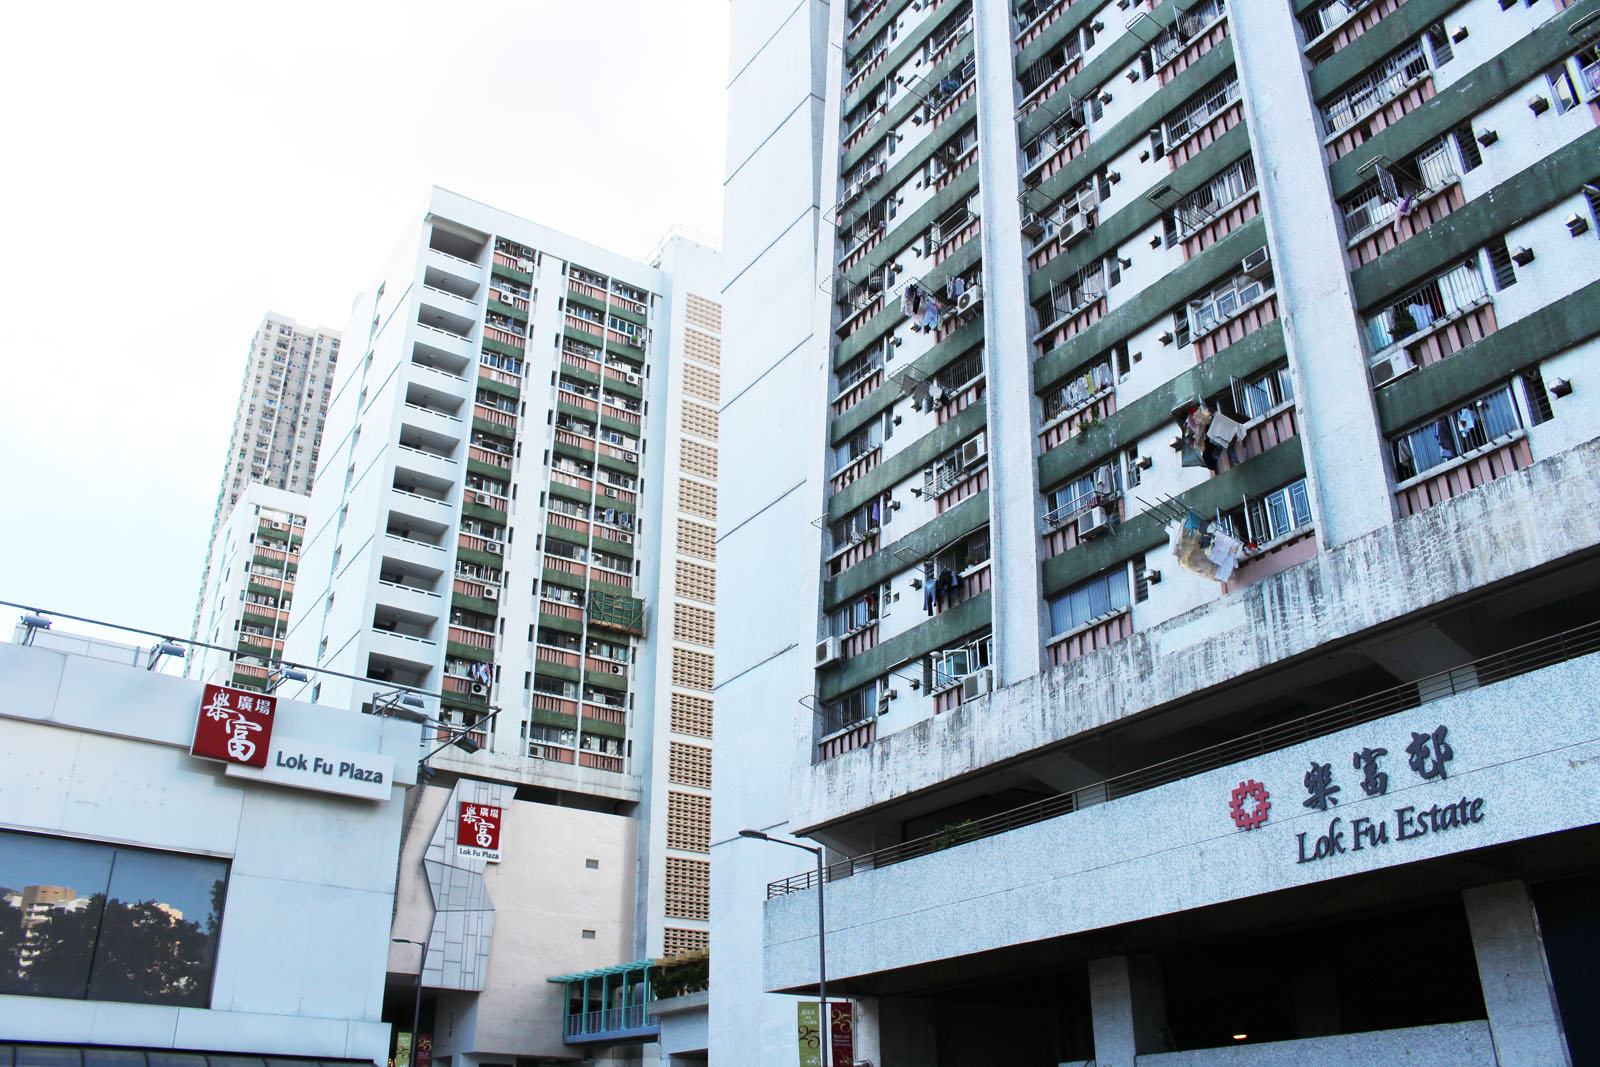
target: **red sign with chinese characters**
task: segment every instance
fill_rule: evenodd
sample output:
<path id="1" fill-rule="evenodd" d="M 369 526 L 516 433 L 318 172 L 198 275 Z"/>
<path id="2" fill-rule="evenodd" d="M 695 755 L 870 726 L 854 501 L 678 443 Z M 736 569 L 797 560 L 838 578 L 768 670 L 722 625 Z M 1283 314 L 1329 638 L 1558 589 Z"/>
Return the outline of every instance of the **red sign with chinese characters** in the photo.
<path id="1" fill-rule="evenodd" d="M 499 844 L 502 808 L 495 806 L 463 801 L 459 803 L 457 837 L 457 849 L 460 856 L 470 858 L 481 858 L 494 863 L 500 860 Z"/>
<path id="2" fill-rule="evenodd" d="M 191 755 L 259 768 L 266 767 L 276 711 L 276 697 L 207 683 L 204 688 L 191 749 Z"/>

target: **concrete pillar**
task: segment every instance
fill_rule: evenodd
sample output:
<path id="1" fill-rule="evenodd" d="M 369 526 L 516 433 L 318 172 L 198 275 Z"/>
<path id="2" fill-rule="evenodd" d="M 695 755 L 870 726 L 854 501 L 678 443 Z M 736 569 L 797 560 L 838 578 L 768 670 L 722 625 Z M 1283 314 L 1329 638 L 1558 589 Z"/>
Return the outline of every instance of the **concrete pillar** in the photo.
<path id="1" fill-rule="evenodd" d="M 878 1067 L 923 1067 L 938 1063 L 937 1014 L 936 1003 L 930 999 L 895 997 L 877 998 L 873 1021 L 876 1056 L 870 1056 L 857 1049 L 856 1059 L 869 1059 Z"/>
<path id="2" fill-rule="evenodd" d="M 1291 5 L 1275 3 L 1240 3 L 1227 5 L 1237 65 L 1247 107 L 1247 125 L 1259 181 L 1277 291 L 1293 294 L 1294 312 L 1283 319 L 1315 525 L 1321 546 L 1329 549 L 1391 523 L 1394 514 L 1372 390 L 1345 260 L 1345 246 L 1329 207 L 1332 197 L 1317 118 L 1313 110 L 1302 63 L 1284 59 L 1302 56 Z"/>
<path id="3" fill-rule="evenodd" d="M 977 123 L 980 148 L 982 234 L 985 295 L 983 308 L 987 372 L 987 439 L 990 479 L 990 537 L 993 580 L 992 625 L 997 686 L 1014 683 L 1039 674 L 1048 624 L 1039 592 L 1041 579 L 1038 535 L 1044 507 L 1037 486 L 1031 346 L 1028 327 L 1027 276 L 1021 247 L 1017 131 L 1014 117 L 1015 67 L 1009 3 L 974 4 L 976 75 L 979 89 Z"/>
<path id="4" fill-rule="evenodd" d="M 1463 891 L 1463 895 L 1498 1067 L 1570 1067 L 1571 1062 L 1536 913 L 1524 881 L 1514 880 Z"/>
<path id="5" fill-rule="evenodd" d="M 1158 960 L 1145 956 L 1118 956 L 1091 961 L 1089 965 L 1090 993 L 1096 1067 L 1135 1067 L 1137 1055 L 1171 1051 L 1167 1025 L 1164 992 Z"/>
<path id="6" fill-rule="evenodd" d="M 1340 1035 L 1340 997 L 1337 977 L 1327 974 L 1300 974 L 1292 980 L 1291 987 L 1297 1038 L 1306 1038 Z"/>

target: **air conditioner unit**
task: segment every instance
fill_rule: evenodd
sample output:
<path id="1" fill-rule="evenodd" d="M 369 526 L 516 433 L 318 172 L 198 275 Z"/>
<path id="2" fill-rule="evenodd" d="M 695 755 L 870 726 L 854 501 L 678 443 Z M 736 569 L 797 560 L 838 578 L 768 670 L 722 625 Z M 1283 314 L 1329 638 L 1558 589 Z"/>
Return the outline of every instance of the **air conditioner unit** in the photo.
<path id="1" fill-rule="evenodd" d="M 856 199 L 862 193 L 862 186 L 860 181 L 853 181 L 845 185 L 841 197 L 839 205 L 842 208 L 848 205 Z"/>
<path id="2" fill-rule="evenodd" d="M 483 591 L 482 598 L 488 600 L 494 600 L 498 598 L 498 588 L 491 586 L 486 586 Z"/>
<path id="3" fill-rule="evenodd" d="M 633 373 L 625 373 L 625 379 L 629 384 L 637 386 L 641 384 L 642 380 L 640 375 Z"/>
<path id="4" fill-rule="evenodd" d="M 623 664 L 613 663 L 608 664 L 610 673 L 620 675 L 624 673 L 624 668 Z"/>
<path id="5" fill-rule="evenodd" d="M 1267 248 L 1264 246 L 1248 255 L 1241 261 L 1241 271 L 1252 278 L 1261 279 L 1270 274 L 1271 266 L 1269 253 Z"/>
<path id="6" fill-rule="evenodd" d="M 1044 231 L 1044 222 L 1034 212 L 1026 211 L 1022 215 L 1021 230 L 1022 234 L 1032 239 L 1036 239 L 1042 236 Z"/>
<path id="7" fill-rule="evenodd" d="M 874 181 L 881 178 L 886 174 L 887 166 L 885 162 L 880 161 L 867 170 L 863 177 L 863 183 Z"/>
<path id="8" fill-rule="evenodd" d="M 815 664 L 816 668 L 820 669 L 832 666 L 842 660 L 841 640 L 836 636 L 830 636 L 817 643 L 816 647 Z"/>
<path id="9" fill-rule="evenodd" d="M 982 299 L 982 286 L 974 285 L 964 291 L 957 301 L 956 307 L 957 313 L 965 313 L 974 310 Z"/>
<path id="10" fill-rule="evenodd" d="M 493 503 L 487 494 L 479 493 L 474 493 L 473 495 L 474 503 L 482 505 L 489 505 Z"/>
<path id="11" fill-rule="evenodd" d="M 485 544 L 485 551 L 491 554 L 500 555 L 504 549 L 500 543 L 488 540 Z"/>
<path id="12" fill-rule="evenodd" d="M 986 458 L 986 440 L 985 435 L 980 433 L 975 437 L 961 445 L 959 451 L 959 459 L 963 469 L 971 468 Z"/>
<path id="13" fill-rule="evenodd" d="M 1075 242 L 1092 230 L 1082 214 L 1074 213 L 1066 218 L 1059 227 L 1058 238 L 1063 247 Z"/>
<path id="14" fill-rule="evenodd" d="M 1405 349 L 1400 348 L 1372 362 L 1370 370 L 1371 380 L 1374 386 L 1382 385 L 1416 369 L 1416 365 L 1411 356 Z"/>
<path id="15" fill-rule="evenodd" d="M 485 695 L 487 691 L 487 686 L 480 682 L 473 682 L 470 687 L 471 695 L 480 696 Z"/>
<path id="16" fill-rule="evenodd" d="M 993 677 L 991 668 L 984 668 L 964 677 L 961 682 L 961 698 L 963 702 L 988 694 L 993 689 Z"/>
<path id="17" fill-rule="evenodd" d="M 1078 526 L 1077 530 L 1079 539 L 1084 540 L 1107 532 L 1109 528 L 1109 514 L 1106 508 L 1100 507 L 1094 507 L 1085 512 L 1078 520 Z"/>

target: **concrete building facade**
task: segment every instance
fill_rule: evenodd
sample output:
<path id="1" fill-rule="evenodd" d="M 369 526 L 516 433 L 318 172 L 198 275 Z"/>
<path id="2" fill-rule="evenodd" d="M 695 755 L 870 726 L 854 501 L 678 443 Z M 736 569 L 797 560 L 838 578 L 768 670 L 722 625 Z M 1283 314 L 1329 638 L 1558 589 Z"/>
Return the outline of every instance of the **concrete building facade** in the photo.
<path id="1" fill-rule="evenodd" d="M 722 633 L 718 697 L 725 715 L 715 833 L 719 923 L 764 934 L 765 958 L 715 961 L 730 1000 L 767 1007 L 711 1027 L 712 1050 L 755 1046 L 769 1064 L 793 1058 L 793 1007 L 762 993 L 815 991 L 815 876 L 761 881 L 771 846 L 734 837 L 744 827 L 805 835 L 829 846 L 829 987 L 854 999 L 858 1056 L 880 1065 L 991 1060 L 1019 1063 L 1582 1062 L 1600 1052 L 1582 1004 L 1591 999 L 1596 887 L 1593 695 L 1597 416 L 1578 398 L 1599 353 L 1599 5 L 1460 0 L 1273 4 L 877 2 L 833 6 L 824 31 L 760 36 L 734 59 L 783 46 L 775 67 L 825 66 L 811 136 L 770 142 L 774 169 L 820 170 L 812 317 L 784 361 L 790 418 L 772 420 L 731 385 L 723 428 L 749 484 L 785 494 L 791 515 L 744 495 L 723 521 L 723 617 L 749 618 L 774 587 L 804 607 Z M 756 345 L 761 298 L 735 267 L 725 294 L 732 346 Z M 1423 977 L 1395 946 L 1405 930 L 1428 931 L 1445 963 Z M 787 758 L 787 794 L 772 789 L 774 769 L 735 758 L 758 749 Z M 732 192 L 729 234 L 772 220 Z M 799 293 L 804 263 L 757 258 Z M 736 118 L 767 91 L 733 81 Z"/>
<path id="2" fill-rule="evenodd" d="M 561 1063 L 586 1056 L 635 1061 L 654 1036 L 644 973 L 660 959 L 705 949 L 708 933 L 708 816 L 720 341 L 716 252 L 683 238 L 668 241 L 651 267 L 436 188 L 369 290 L 357 299 L 327 422 L 322 476 L 313 490 L 286 658 L 344 673 L 301 687 L 315 703 L 361 707 L 388 684 L 440 694 L 426 748 L 466 730 L 467 745 L 438 752 L 410 818 L 402 857 L 395 935 L 427 946 L 396 945 L 389 962 L 397 996 L 407 996 L 420 963 L 432 1055 L 464 1064 L 511 1055 Z M 502 858 L 464 855 L 455 816 L 469 804 L 503 818 Z"/>
<path id="3" fill-rule="evenodd" d="M 323 428 L 338 358 L 340 339 L 336 331 L 301 326 L 292 319 L 268 311 L 254 335 L 244 373 L 208 547 L 213 548 L 239 499 L 251 485 L 262 485 L 300 496 L 308 495 L 314 482 Z M 192 636 L 199 637 L 207 602 L 205 596 L 212 582 L 213 560 L 208 552 Z"/>
<path id="4" fill-rule="evenodd" d="M 256 1062 L 382 1064 L 389 1052 L 389 1025 L 380 1017 L 404 798 L 415 781 L 417 726 L 283 699 L 275 705 L 269 759 L 302 754 L 357 764 L 385 781 L 354 784 L 351 776 L 293 775 L 276 765 L 261 771 L 190 754 L 202 710 L 202 683 L 145 670 L 143 649 L 40 632 L 29 636 L 32 647 L 0 643 L 0 748 L 9 769 L 0 788 L 0 942 L 0 1056 L 18 1063 L 79 1062 L 80 1051 L 123 1059 L 205 1053 Z"/>

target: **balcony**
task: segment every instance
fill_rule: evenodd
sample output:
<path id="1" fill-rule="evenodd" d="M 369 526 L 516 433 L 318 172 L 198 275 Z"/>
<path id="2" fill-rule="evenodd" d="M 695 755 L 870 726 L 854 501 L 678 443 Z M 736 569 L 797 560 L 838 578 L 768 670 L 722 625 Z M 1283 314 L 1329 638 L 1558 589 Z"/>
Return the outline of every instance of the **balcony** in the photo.
<path id="1" fill-rule="evenodd" d="M 435 620 L 423 614 L 380 604 L 375 610 L 373 623 L 368 636 L 368 646 L 371 653 L 413 669 L 430 670 L 438 661 L 438 642 L 428 636 L 436 625 Z"/>
<path id="2" fill-rule="evenodd" d="M 448 286 L 459 289 L 464 286 L 469 286 L 474 292 L 483 279 L 483 269 L 479 264 L 444 251 L 430 247 L 424 253 L 424 274 L 425 280 L 431 275 L 443 274 L 447 278 L 458 279 L 457 283 L 441 282 L 441 287 Z"/>
<path id="3" fill-rule="evenodd" d="M 470 370 L 475 355 L 469 345 L 456 339 L 445 342 L 434 336 L 419 336 L 413 343 L 412 363 L 417 366 L 459 379 Z"/>

